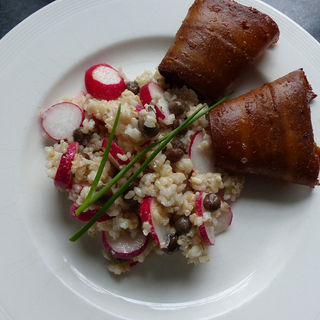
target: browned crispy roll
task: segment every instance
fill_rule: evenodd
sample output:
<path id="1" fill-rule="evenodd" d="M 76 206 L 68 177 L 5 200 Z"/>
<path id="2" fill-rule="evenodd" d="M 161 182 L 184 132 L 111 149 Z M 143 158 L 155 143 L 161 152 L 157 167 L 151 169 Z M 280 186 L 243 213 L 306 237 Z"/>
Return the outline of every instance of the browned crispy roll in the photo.
<path id="1" fill-rule="evenodd" d="M 226 89 L 246 65 L 255 61 L 270 45 L 278 40 L 279 30 L 276 23 L 268 16 L 255 9 L 247 7 L 230 0 L 195 0 L 176 35 L 175 39 L 159 66 L 160 73 L 170 82 L 187 85 L 206 98 L 215 99 L 224 94 Z"/>
<path id="2" fill-rule="evenodd" d="M 319 150 L 314 141 L 309 104 L 316 96 L 308 82 L 302 69 L 298 69 L 275 81 L 268 83 L 241 96 L 222 104 L 209 113 L 209 122 L 213 145 L 214 162 L 217 167 L 239 173 L 247 173 L 256 174 L 313 187 L 318 183 L 319 163 Z"/>

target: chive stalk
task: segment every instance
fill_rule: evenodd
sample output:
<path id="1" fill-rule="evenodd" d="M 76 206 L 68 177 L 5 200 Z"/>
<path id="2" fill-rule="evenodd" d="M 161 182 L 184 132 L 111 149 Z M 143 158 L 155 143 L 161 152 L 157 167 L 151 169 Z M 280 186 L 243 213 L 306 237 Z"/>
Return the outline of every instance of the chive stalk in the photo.
<path id="1" fill-rule="evenodd" d="M 83 203 L 76 211 L 76 215 L 78 215 L 82 212 L 88 207 L 95 202 L 100 198 L 119 180 L 131 169 L 133 165 L 137 162 L 147 153 L 157 145 L 163 141 L 167 138 L 168 134 L 167 135 L 156 141 L 150 145 L 145 148 L 139 153 L 124 167 L 122 169 L 118 174 L 114 177 L 100 190 L 91 198 L 91 197 L 87 196 Z M 205 106 L 206 105 L 203 105 L 197 109 L 185 122 L 188 120 L 191 121 L 193 117 L 201 111 Z M 189 123 L 182 123 L 181 126 L 183 125 L 182 129 L 181 130 L 185 128 L 188 124 Z M 170 132 L 171 133 L 175 132 L 178 128 L 177 128 Z"/>
<path id="2" fill-rule="evenodd" d="M 135 172 L 107 201 L 95 215 L 90 221 L 89 221 L 80 229 L 68 240 L 72 241 L 76 241 L 106 212 L 117 198 L 128 189 L 130 185 L 140 174 L 147 166 L 157 155 L 160 151 L 164 149 L 167 144 L 181 131 L 186 127 L 228 99 L 229 95 L 219 100 L 217 103 L 216 103 L 205 110 L 202 110 L 203 106 L 201 107 L 178 127 L 162 138 L 160 144 Z M 159 140 L 155 143 L 159 144 Z M 119 179 L 118 180 L 113 183 L 116 183 Z"/>
<path id="3" fill-rule="evenodd" d="M 96 189 L 100 179 L 105 166 L 106 162 L 107 161 L 110 149 L 119 120 L 121 111 L 121 104 L 119 104 L 114 123 L 110 134 L 108 140 L 107 145 L 105 149 L 103 157 L 101 161 L 94 180 L 86 198 L 84 201 L 84 203 L 88 202 L 91 198 Z"/>

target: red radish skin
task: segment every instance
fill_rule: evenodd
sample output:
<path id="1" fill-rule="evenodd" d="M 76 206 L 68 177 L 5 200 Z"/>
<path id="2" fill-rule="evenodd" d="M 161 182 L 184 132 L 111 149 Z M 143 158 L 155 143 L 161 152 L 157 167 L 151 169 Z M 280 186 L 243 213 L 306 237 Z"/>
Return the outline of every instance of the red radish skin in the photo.
<path id="1" fill-rule="evenodd" d="M 150 83 L 148 83 L 140 88 L 140 92 L 139 93 L 140 99 L 142 103 L 142 105 L 149 104 L 151 103 L 152 99 L 151 94 L 149 88 Z"/>
<path id="2" fill-rule="evenodd" d="M 71 173 L 72 163 L 78 150 L 79 143 L 77 142 L 72 142 L 68 145 L 67 150 L 61 157 L 54 181 L 55 186 L 63 189 L 70 190 L 71 190 L 72 186 L 72 175 Z"/>
<path id="3" fill-rule="evenodd" d="M 64 140 L 72 136 L 74 130 L 81 126 L 85 116 L 84 110 L 77 105 L 73 103 L 69 102 L 63 102 L 54 105 L 45 110 L 41 115 L 41 125 L 45 133 L 51 138 L 57 141 Z"/>
<path id="4" fill-rule="evenodd" d="M 85 85 L 88 93 L 94 97 L 98 99 L 111 100 L 117 99 L 122 93 L 126 87 L 124 79 L 120 76 L 119 72 L 108 64 L 98 64 L 92 66 L 86 71 L 85 76 Z"/>
<path id="5" fill-rule="evenodd" d="M 84 187 L 83 185 L 80 185 L 80 188 L 78 192 L 75 193 L 79 195 L 80 195 Z"/>
<path id="6" fill-rule="evenodd" d="M 97 125 L 101 125 L 105 126 L 105 122 L 103 120 L 99 118 L 94 114 L 92 114 L 92 118 L 94 119 L 95 123 L 99 124 Z"/>
<path id="7" fill-rule="evenodd" d="M 147 104 L 151 104 L 152 101 L 160 98 L 163 97 L 163 90 L 159 85 L 154 82 L 149 82 L 140 88 L 140 94 L 139 92 L 140 98 L 140 99 L 143 105 Z"/>
<path id="8" fill-rule="evenodd" d="M 199 231 L 202 238 L 204 242 L 205 243 L 209 245 L 213 245 L 215 244 L 214 231 L 214 227 L 212 226 L 207 226 L 203 223 L 200 227 L 199 225 Z"/>
<path id="9" fill-rule="evenodd" d="M 125 260 L 129 260 L 139 255 L 146 248 L 148 241 L 148 237 L 144 236 L 143 231 L 138 232 L 134 238 L 132 238 L 129 231 L 123 230 L 120 235 L 118 239 L 114 240 L 113 238 L 109 236 L 107 232 L 102 232 L 102 240 L 105 247 L 111 254 L 114 258 Z"/>
<path id="10" fill-rule="evenodd" d="M 198 147 L 201 143 L 203 139 L 203 135 L 202 131 L 197 131 L 193 136 L 191 140 L 189 148 L 188 155 L 191 160 L 193 164 L 193 170 L 197 170 L 201 173 L 214 172 L 214 166 L 212 161 L 213 157 L 209 154 L 208 156 L 208 151 L 203 151 L 198 149 Z"/>
<path id="11" fill-rule="evenodd" d="M 233 218 L 233 214 L 231 208 L 229 208 L 227 209 L 222 211 L 221 214 L 217 219 L 218 222 L 216 226 L 215 227 L 215 233 L 216 235 L 223 232 L 231 225 Z"/>
<path id="12" fill-rule="evenodd" d="M 108 157 L 109 157 L 109 160 L 119 169 L 123 166 L 128 164 L 130 161 L 129 157 L 126 161 L 125 159 L 125 161 L 119 158 L 118 154 L 122 155 L 126 155 L 124 151 L 114 142 L 112 141 Z M 103 149 L 105 149 L 107 145 L 108 141 L 109 140 L 105 138 L 103 141 L 102 146 Z"/>
<path id="13" fill-rule="evenodd" d="M 78 215 L 77 216 L 75 212 L 78 208 L 78 207 L 75 203 L 71 203 L 73 204 L 70 207 L 70 212 L 71 216 L 75 218 L 80 221 L 85 222 L 89 221 L 98 211 L 98 209 L 90 210 L 89 210 L 82 212 Z M 96 221 L 101 222 L 112 219 L 113 218 L 106 214 L 105 214 Z"/>
<path id="14" fill-rule="evenodd" d="M 214 245 L 215 241 L 215 233 L 214 226 L 207 225 L 204 221 L 199 227 L 199 231 L 202 238 L 203 242 L 209 245 Z M 198 192 L 196 195 L 196 212 L 198 216 L 203 217 L 203 202 L 204 196 L 205 196 L 203 192 Z"/>
<path id="15" fill-rule="evenodd" d="M 140 99 L 143 105 L 148 104 L 152 104 L 156 114 L 157 119 L 161 121 L 165 124 L 168 125 L 173 123 L 174 119 L 174 115 L 173 115 L 169 112 L 167 103 L 165 98 L 163 89 L 156 83 L 154 82 L 150 82 L 140 88 Z"/>
<path id="16" fill-rule="evenodd" d="M 139 113 L 141 111 L 146 109 L 142 106 L 138 105 L 135 107 L 137 112 Z"/>
<path id="17" fill-rule="evenodd" d="M 151 234 L 153 238 L 157 245 L 161 248 L 166 248 L 170 233 L 169 226 L 167 225 L 165 226 L 157 223 L 153 220 L 152 215 L 152 210 L 154 210 L 153 205 L 153 201 L 155 201 L 152 197 L 148 197 L 143 199 L 140 205 L 140 217 L 142 222 L 147 222 L 150 224 L 151 228 Z"/>
<path id="18" fill-rule="evenodd" d="M 188 154 L 188 155 L 191 160 L 191 152 L 192 146 L 194 143 L 194 141 L 197 135 L 200 131 L 197 132 L 192 136 L 189 147 Z"/>
<path id="19" fill-rule="evenodd" d="M 167 102 L 163 99 L 162 99 L 158 101 L 158 105 L 155 105 L 156 116 L 159 121 L 165 123 L 163 124 L 168 125 L 172 124 L 175 118 L 176 117 L 172 114 L 170 112 L 168 108 Z"/>
<path id="20" fill-rule="evenodd" d="M 156 118 L 159 120 L 163 120 L 167 118 L 167 117 L 164 112 L 164 110 L 165 106 L 160 108 L 156 105 L 153 106 L 156 116 Z M 136 106 L 136 110 L 138 113 L 142 110 L 145 110 L 145 108 L 141 106 Z"/>
<path id="21" fill-rule="evenodd" d="M 196 201 L 195 206 L 196 212 L 198 216 L 203 217 L 203 192 L 197 192 L 196 195 Z"/>
<path id="22" fill-rule="evenodd" d="M 161 111 L 159 107 L 155 105 L 154 107 L 156 112 L 156 116 L 158 120 L 159 119 L 164 120 L 166 118 L 165 114 Z"/>
<path id="23" fill-rule="evenodd" d="M 133 267 L 138 264 L 138 261 L 134 261 L 130 263 L 129 266 L 132 267 Z"/>

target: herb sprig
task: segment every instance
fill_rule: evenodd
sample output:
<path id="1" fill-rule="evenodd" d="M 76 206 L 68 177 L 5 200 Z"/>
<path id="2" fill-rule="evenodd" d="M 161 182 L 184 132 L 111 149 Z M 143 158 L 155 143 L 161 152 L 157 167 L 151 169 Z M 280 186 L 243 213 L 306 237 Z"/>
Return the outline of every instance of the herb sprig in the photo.
<path id="1" fill-rule="evenodd" d="M 100 179 L 105 166 L 107 160 L 114 135 L 119 121 L 121 110 L 121 104 L 119 104 L 114 123 L 110 134 L 108 140 L 103 157 L 101 161 L 94 180 L 86 198 L 84 202 L 84 203 L 89 202 L 92 196 L 96 189 Z M 76 215 L 78 215 L 84 210 L 81 210 L 78 214 L 76 211 Z"/>
<path id="2" fill-rule="evenodd" d="M 69 239 L 71 241 L 76 241 L 107 211 L 116 199 L 128 189 L 130 185 L 157 155 L 175 136 L 185 128 L 197 120 L 228 99 L 230 95 L 227 95 L 211 106 L 207 109 L 203 111 L 204 105 L 199 108 L 178 127 L 154 143 L 147 147 L 131 160 L 129 164 L 124 167 L 115 177 L 88 201 L 78 208 L 76 213 L 80 214 L 83 210 L 96 201 L 106 192 L 138 161 L 149 151 L 156 146 L 159 145 L 134 173 L 128 179 L 104 204 L 91 220 L 90 220 Z"/>
<path id="3" fill-rule="evenodd" d="M 160 139 L 154 142 L 150 145 L 145 148 L 132 159 L 127 165 L 123 167 L 119 173 L 114 177 L 102 188 L 91 198 L 91 197 L 87 196 L 85 200 L 81 206 L 76 210 L 76 215 L 78 215 L 104 195 L 114 184 L 118 181 L 131 169 L 133 165 L 139 161 L 142 157 L 156 146 L 165 140 L 168 136 L 168 134 Z M 202 110 L 205 106 L 206 105 L 203 105 L 197 109 L 189 118 L 190 119 L 193 117 Z M 102 166 L 106 164 L 101 162 L 100 165 L 98 172 Z"/>

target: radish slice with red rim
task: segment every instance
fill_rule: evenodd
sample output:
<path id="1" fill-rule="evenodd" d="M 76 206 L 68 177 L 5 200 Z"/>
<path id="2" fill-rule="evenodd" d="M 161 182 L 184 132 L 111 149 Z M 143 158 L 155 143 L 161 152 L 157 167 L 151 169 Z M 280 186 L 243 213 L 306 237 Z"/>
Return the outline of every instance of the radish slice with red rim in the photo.
<path id="1" fill-rule="evenodd" d="M 215 233 L 216 235 L 223 232 L 224 231 L 231 225 L 233 218 L 233 214 L 231 208 L 229 207 L 228 209 L 222 210 L 220 215 L 217 219 L 218 222 L 216 226 L 215 227 Z"/>
<path id="2" fill-rule="evenodd" d="M 153 82 L 149 82 L 140 88 L 140 99 L 143 105 L 148 104 L 152 104 L 156 114 L 157 119 L 167 125 L 172 124 L 174 120 L 174 115 L 170 113 L 168 107 L 167 102 L 164 96 L 164 91 L 157 83 Z"/>
<path id="3" fill-rule="evenodd" d="M 201 173 L 214 172 L 213 157 L 210 153 L 210 151 L 208 155 L 208 150 L 201 150 L 199 147 L 201 143 L 203 140 L 203 135 L 202 131 L 197 131 L 193 136 L 190 143 L 188 155 L 191 160 L 192 161 L 194 170 L 197 170 L 201 172 Z"/>
<path id="4" fill-rule="evenodd" d="M 142 106 L 138 105 L 135 107 L 137 112 L 139 113 L 141 111 L 146 109 Z"/>
<path id="5" fill-rule="evenodd" d="M 85 76 L 85 85 L 88 93 L 94 97 L 98 99 L 111 100 L 117 99 L 122 93 L 126 87 L 124 79 L 120 76 L 119 72 L 108 64 L 98 64 L 92 66 L 86 71 Z"/>
<path id="6" fill-rule="evenodd" d="M 78 208 L 78 207 L 75 203 L 71 203 L 73 204 L 70 207 L 70 212 L 71 216 L 75 218 L 80 221 L 85 222 L 89 221 L 98 211 L 98 209 L 88 210 L 85 211 L 80 213 L 79 215 L 76 215 L 75 212 Z M 111 217 L 107 214 L 105 214 L 96 221 L 101 222 L 112 219 L 114 217 Z"/>
<path id="7" fill-rule="evenodd" d="M 151 102 L 155 102 L 154 103 L 158 102 L 159 99 L 163 98 L 163 90 L 157 83 L 153 82 L 149 82 L 140 88 L 140 94 L 139 92 L 140 98 L 140 99 L 143 105 L 147 104 L 151 104 Z"/>
<path id="8" fill-rule="evenodd" d="M 127 230 L 122 230 L 119 237 L 117 239 L 113 239 L 107 232 L 102 232 L 102 240 L 105 247 L 111 254 L 115 258 L 119 259 L 128 260 L 133 258 L 139 255 L 145 249 L 147 245 L 148 239 L 141 230 L 137 231 L 134 237 L 131 236 L 131 232 Z"/>
<path id="9" fill-rule="evenodd" d="M 59 187 L 63 189 L 70 190 L 72 187 L 72 172 L 71 174 L 72 163 L 78 150 L 79 143 L 77 142 L 70 142 L 67 148 L 67 151 L 63 154 L 62 154 L 58 168 L 55 176 L 54 183 L 56 187 Z"/>
<path id="10" fill-rule="evenodd" d="M 167 117 L 165 115 L 159 107 L 155 105 L 154 107 L 156 114 L 157 119 L 159 119 L 163 120 Z"/>
<path id="11" fill-rule="evenodd" d="M 48 136 L 57 141 L 66 139 L 72 136 L 74 130 L 81 126 L 85 116 L 84 114 L 84 110 L 77 105 L 73 103 L 69 102 L 63 102 L 54 105 L 45 110 L 41 115 L 41 124 L 43 129 Z"/>
<path id="12" fill-rule="evenodd" d="M 154 211 L 159 210 L 159 206 L 157 205 L 155 200 L 151 197 L 148 197 L 143 199 L 140 205 L 140 215 L 142 222 L 145 222 L 150 224 L 151 228 L 151 234 L 157 245 L 161 248 L 166 248 L 168 244 L 170 233 L 170 228 L 168 224 L 166 225 L 161 224 L 157 222 L 154 218 Z"/>
<path id="13" fill-rule="evenodd" d="M 215 241 L 214 225 L 208 225 L 205 223 L 204 223 L 200 226 L 199 227 L 199 231 L 202 238 L 205 243 L 209 245 L 214 245 Z"/>
<path id="14" fill-rule="evenodd" d="M 203 242 L 209 245 L 214 245 L 215 241 L 215 229 L 213 225 L 209 225 L 208 223 L 204 222 L 199 226 L 199 232 L 202 238 Z M 202 192 L 197 192 L 196 195 L 196 212 L 198 216 L 203 217 L 204 217 L 203 202 L 203 201 L 205 194 Z"/>
<path id="15" fill-rule="evenodd" d="M 130 161 L 130 160 L 125 153 L 116 143 L 112 141 L 108 157 L 111 162 L 119 169 L 123 167 L 121 166 L 127 165 Z M 105 149 L 107 145 L 108 141 L 108 139 L 104 139 L 102 143 L 102 148 Z"/>

